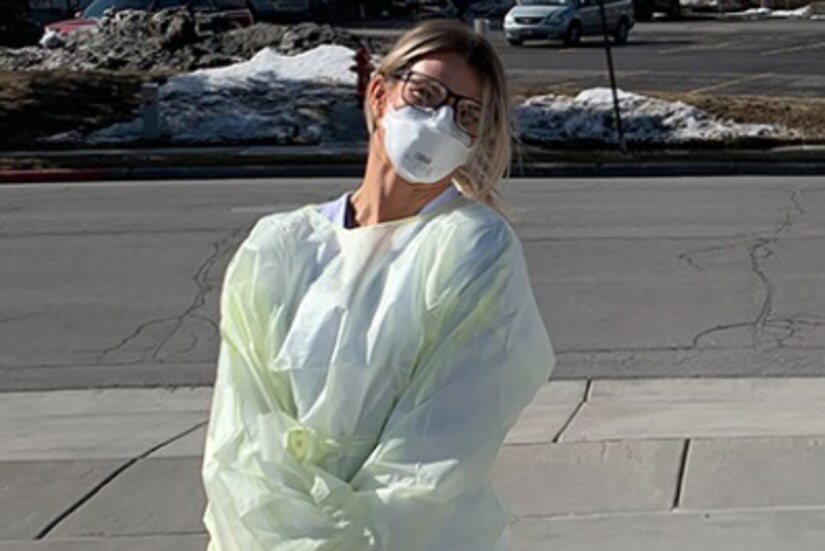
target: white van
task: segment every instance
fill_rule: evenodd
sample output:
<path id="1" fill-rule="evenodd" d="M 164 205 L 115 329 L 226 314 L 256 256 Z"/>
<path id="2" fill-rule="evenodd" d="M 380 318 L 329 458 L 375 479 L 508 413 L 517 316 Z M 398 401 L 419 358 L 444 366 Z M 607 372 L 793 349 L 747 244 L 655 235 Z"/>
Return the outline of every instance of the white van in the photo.
<path id="1" fill-rule="evenodd" d="M 527 39 L 561 39 L 568 45 L 577 45 L 583 36 L 603 34 L 599 4 L 599 0 L 521 0 L 505 16 L 503 28 L 507 41 L 513 45 L 521 45 Z M 626 43 L 630 29 L 635 25 L 633 0 L 604 0 L 608 30 L 616 43 Z"/>

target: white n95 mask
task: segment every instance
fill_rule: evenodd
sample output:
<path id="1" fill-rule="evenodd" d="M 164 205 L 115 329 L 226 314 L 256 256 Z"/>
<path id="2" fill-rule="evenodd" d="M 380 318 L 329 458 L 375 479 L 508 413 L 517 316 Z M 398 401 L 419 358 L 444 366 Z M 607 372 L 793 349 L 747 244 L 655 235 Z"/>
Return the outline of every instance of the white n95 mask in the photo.
<path id="1" fill-rule="evenodd" d="M 432 114 L 407 105 L 397 109 L 389 105 L 381 121 L 384 131 L 384 147 L 397 174 L 409 182 L 430 184 L 437 183 L 467 162 L 471 151 L 470 144 L 470 137 L 460 131 L 454 121 L 453 107 L 445 105 Z"/>

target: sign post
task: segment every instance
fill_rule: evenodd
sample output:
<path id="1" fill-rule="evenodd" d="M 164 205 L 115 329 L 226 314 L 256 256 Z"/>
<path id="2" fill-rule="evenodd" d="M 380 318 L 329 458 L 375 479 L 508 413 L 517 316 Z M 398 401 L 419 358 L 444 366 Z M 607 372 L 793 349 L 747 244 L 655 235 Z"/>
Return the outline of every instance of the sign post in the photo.
<path id="1" fill-rule="evenodd" d="M 614 107 L 614 122 L 620 149 L 624 153 L 628 153 L 623 131 L 620 108 L 614 69 L 608 28 L 604 0 L 598 0 L 601 20 L 604 38 L 604 42 L 606 54 Z"/>
<path id="2" fill-rule="evenodd" d="M 140 111 L 141 113 L 143 138 L 148 141 L 153 141 L 159 139 L 161 132 L 161 118 L 159 106 L 159 86 L 155 83 L 144 83 L 141 88 L 141 96 L 142 102 Z"/>

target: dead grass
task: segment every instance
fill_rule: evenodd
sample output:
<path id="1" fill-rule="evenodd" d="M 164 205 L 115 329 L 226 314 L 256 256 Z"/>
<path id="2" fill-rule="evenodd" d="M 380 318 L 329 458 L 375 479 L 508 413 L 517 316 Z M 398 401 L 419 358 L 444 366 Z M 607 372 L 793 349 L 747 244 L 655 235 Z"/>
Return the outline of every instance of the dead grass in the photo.
<path id="1" fill-rule="evenodd" d="M 0 148 L 30 146 L 36 139 L 75 129 L 87 130 L 102 127 L 123 120 L 131 119 L 135 110 L 139 105 L 139 90 L 143 82 L 158 79 L 157 75 L 134 73 L 53 71 L 33 72 L 16 72 L 0 71 Z"/>
<path id="2" fill-rule="evenodd" d="M 825 99 L 810 98 L 771 97 L 749 96 L 713 96 L 697 94 L 669 94 L 652 92 L 647 95 L 673 101 L 680 100 L 704 110 L 718 117 L 744 123 L 772 124 L 800 131 L 806 142 L 825 142 Z"/>

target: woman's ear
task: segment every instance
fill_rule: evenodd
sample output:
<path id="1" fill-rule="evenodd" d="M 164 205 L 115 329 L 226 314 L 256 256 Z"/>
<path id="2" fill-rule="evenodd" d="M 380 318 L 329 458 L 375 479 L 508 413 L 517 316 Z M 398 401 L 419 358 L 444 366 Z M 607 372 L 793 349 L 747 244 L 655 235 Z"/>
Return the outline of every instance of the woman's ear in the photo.
<path id="1" fill-rule="evenodd" d="M 387 82 L 385 78 L 380 74 L 376 74 L 369 82 L 367 88 L 367 97 L 375 120 L 377 121 L 383 117 L 388 97 Z"/>

